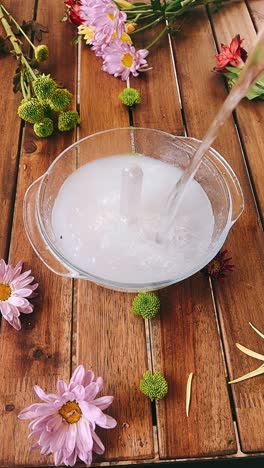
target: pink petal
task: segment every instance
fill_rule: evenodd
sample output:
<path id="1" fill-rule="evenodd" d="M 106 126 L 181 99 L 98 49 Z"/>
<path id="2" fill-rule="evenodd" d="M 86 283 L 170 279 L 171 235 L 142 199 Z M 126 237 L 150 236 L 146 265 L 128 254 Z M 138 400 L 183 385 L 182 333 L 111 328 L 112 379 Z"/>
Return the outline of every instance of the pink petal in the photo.
<path id="1" fill-rule="evenodd" d="M 84 401 L 80 401 L 82 402 L 79 402 L 79 405 L 83 414 L 88 421 L 97 423 L 97 419 L 101 417 L 103 414 L 101 410 L 95 406 L 88 403 Z"/>
<path id="2" fill-rule="evenodd" d="M 77 428 L 77 424 L 69 424 L 68 426 L 68 430 L 66 434 L 65 445 L 65 447 L 68 453 L 70 456 L 74 449 L 76 444 Z"/>
<path id="3" fill-rule="evenodd" d="M 92 451 L 86 452 L 88 451 L 79 451 L 78 454 L 79 459 L 83 461 L 86 465 L 86 466 L 90 466 L 92 462 Z"/>
<path id="4" fill-rule="evenodd" d="M 66 456 L 66 457 L 64 456 L 63 460 L 64 464 L 72 466 L 74 466 L 76 462 L 77 458 L 77 451 L 75 450 L 69 455 L 71 456 Z"/>
<path id="5" fill-rule="evenodd" d="M 90 383 L 94 381 L 94 373 L 90 370 L 89 370 L 85 372 L 85 374 L 83 382 L 83 386 L 85 387 L 90 384 Z"/>
<path id="6" fill-rule="evenodd" d="M 16 295 L 18 295 L 22 297 L 27 297 L 31 295 L 32 293 L 32 289 L 26 288 L 21 288 L 23 289 L 19 289 L 15 291 L 16 293 Z"/>
<path id="7" fill-rule="evenodd" d="M 88 401 L 93 400 L 99 391 L 99 387 L 97 383 L 95 382 L 93 382 L 86 386 L 85 391 L 85 397 L 84 397 L 86 401 Z"/>
<path id="8" fill-rule="evenodd" d="M 24 307 L 28 305 L 28 301 L 25 299 L 24 298 L 13 295 L 8 299 L 8 301 L 9 303 L 17 307 Z"/>
<path id="9" fill-rule="evenodd" d="M 48 433 L 50 438 L 50 449 L 53 453 L 59 450 L 64 449 L 66 442 L 68 427 L 74 425 L 62 424 L 56 432 L 50 432 Z M 41 439 L 40 442 L 41 444 Z"/>
<path id="10" fill-rule="evenodd" d="M 93 445 L 93 441 L 91 433 L 91 429 L 89 423 L 83 418 L 81 418 L 78 423 L 77 426 L 77 445 L 79 449 L 79 450 L 83 451 L 88 450 L 88 451 L 92 450 Z"/>
<path id="11" fill-rule="evenodd" d="M 20 318 L 15 317 L 14 316 L 12 320 L 8 320 L 8 321 L 13 328 L 14 328 L 18 331 L 21 330 L 21 323 L 19 319 Z"/>
<path id="12" fill-rule="evenodd" d="M 115 419 L 108 415 L 102 413 L 101 417 L 96 420 L 96 424 L 101 427 L 106 429 L 110 429 L 116 427 L 117 423 L 117 422 Z"/>
<path id="13" fill-rule="evenodd" d="M 24 307 L 20 307 L 20 309 L 21 313 L 28 314 L 32 313 L 34 308 L 32 304 L 30 303 L 28 303 L 28 305 Z"/>
<path id="14" fill-rule="evenodd" d="M 104 382 L 102 377 L 98 377 L 96 380 L 96 382 L 99 388 L 99 391 L 101 391 L 103 387 L 103 384 Z"/>
<path id="15" fill-rule="evenodd" d="M 105 449 L 105 448 L 101 440 L 96 433 L 92 430 L 92 437 L 94 442 L 93 447 L 93 451 L 98 454 L 100 455 L 104 453 Z"/>
<path id="16" fill-rule="evenodd" d="M 76 400 L 80 401 L 84 399 L 85 397 L 85 390 L 83 386 L 81 385 L 76 385 L 72 390 L 73 395 L 74 395 Z"/>
<path id="17" fill-rule="evenodd" d="M 63 380 L 59 380 L 57 383 L 57 389 L 58 393 L 62 396 L 68 389 L 68 387 L 64 381 Z"/>
<path id="18" fill-rule="evenodd" d="M 54 453 L 54 462 L 56 466 L 61 465 L 62 465 L 63 461 L 63 450 L 59 450 Z"/>
<path id="19" fill-rule="evenodd" d="M 17 416 L 21 419 L 30 419 L 35 418 L 39 416 L 46 416 L 52 414 L 54 414 L 55 410 L 54 406 L 52 404 L 48 403 L 34 403 L 27 408 L 21 411 Z"/>
<path id="20" fill-rule="evenodd" d="M 85 374 L 85 370 L 83 366 L 81 365 L 79 365 L 75 370 L 70 380 L 70 390 L 72 389 L 73 385 L 80 384 L 82 384 Z"/>
<path id="21" fill-rule="evenodd" d="M 61 424 L 63 424 L 61 416 L 57 415 L 52 416 L 54 417 L 50 417 L 46 425 L 46 428 L 47 432 L 55 432 L 60 429 Z"/>
<path id="22" fill-rule="evenodd" d="M 93 400 L 91 400 L 90 403 L 91 404 L 96 406 L 102 410 L 106 409 L 112 404 L 114 397 L 112 396 L 106 396 Z"/>

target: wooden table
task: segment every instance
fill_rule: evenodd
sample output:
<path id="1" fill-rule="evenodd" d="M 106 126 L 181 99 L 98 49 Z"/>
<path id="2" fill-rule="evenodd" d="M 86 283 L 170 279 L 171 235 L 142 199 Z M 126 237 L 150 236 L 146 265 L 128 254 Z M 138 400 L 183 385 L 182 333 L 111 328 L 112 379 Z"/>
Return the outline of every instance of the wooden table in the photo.
<path id="1" fill-rule="evenodd" d="M 46 69 L 77 95 L 82 122 L 77 135 L 72 132 L 45 140 L 36 139 L 31 126 L 23 126 L 16 114 L 20 97 L 12 93 L 11 82 L 16 62 L 11 58 L 1 59 L 0 78 L 2 99 L 0 105 L 1 123 L 0 195 L 1 205 L 0 230 L 0 257 L 13 263 L 23 260 L 39 283 L 39 297 L 33 314 L 22 317 L 22 330 L 18 332 L 2 319 L 0 341 L 0 413 L 0 466 L 44 466 L 52 464 L 52 459 L 29 451 L 27 422 L 18 421 L 17 412 L 37 399 L 32 388 L 35 383 L 52 393 L 58 378 L 68 380 L 77 363 L 93 368 L 96 374 L 105 376 L 104 393 L 116 395 L 109 412 L 118 420 L 118 428 L 101 434 L 107 448 L 105 455 L 95 462 L 129 463 L 138 460 L 148 462 L 164 460 L 242 456 L 242 451 L 248 458 L 264 452 L 264 375 L 230 386 L 226 382 L 257 367 L 258 362 L 240 352 L 235 346 L 235 341 L 263 354 L 263 342 L 248 325 L 249 320 L 263 332 L 264 320 L 263 266 L 264 262 L 262 221 L 264 209 L 264 102 L 243 101 L 234 116 L 223 128 L 215 146 L 233 167 L 241 182 L 245 198 L 245 212 L 229 234 L 226 246 L 233 258 L 235 269 L 222 284 L 215 282 L 212 287 L 201 273 L 160 292 L 162 308 L 160 318 L 148 323 L 131 314 L 132 295 L 112 292 L 84 281 L 74 281 L 57 276 L 50 272 L 35 255 L 25 235 L 22 217 L 23 196 L 27 187 L 45 171 L 57 155 L 77 138 L 105 129 L 132 125 L 159 129 L 175 134 L 202 138 L 227 92 L 223 78 L 212 73 L 217 44 L 228 43 L 237 32 L 245 39 L 245 48 L 250 49 L 258 28 L 264 23 L 264 0 L 242 1 L 227 6 L 210 19 L 203 7 L 190 15 L 170 43 L 166 37 L 148 59 L 153 69 L 130 83 L 142 92 L 142 103 L 130 114 L 117 98 L 125 84 L 100 70 L 101 62 L 87 47 L 83 47 L 80 56 L 80 82 L 77 75 L 77 49 L 69 43 L 75 32 L 72 27 L 59 22 L 63 12 L 63 1 L 6 0 L 5 5 L 21 20 L 36 17 L 39 22 L 48 25 L 50 33 L 44 37 L 52 53 Z M 152 368 L 163 371 L 169 383 L 168 397 L 154 406 L 139 392 L 139 381 L 144 370 Z M 194 371 L 190 417 L 185 415 L 185 397 L 187 376 Z M 140 38 L 141 45 L 150 40 L 150 36 Z"/>

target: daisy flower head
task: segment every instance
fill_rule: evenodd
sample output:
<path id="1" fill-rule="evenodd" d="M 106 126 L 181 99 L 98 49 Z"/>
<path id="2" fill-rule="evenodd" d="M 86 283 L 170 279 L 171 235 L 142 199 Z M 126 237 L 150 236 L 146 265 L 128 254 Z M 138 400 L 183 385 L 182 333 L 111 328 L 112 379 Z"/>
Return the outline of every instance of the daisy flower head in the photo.
<path id="1" fill-rule="evenodd" d="M 94 35 L 94 39 L 97 43 L 101 42 L 105 42 L 109 43 L 112 39 L 113 34 L 115 33 L 119 39 L 126 28 L 125 23 L 127 16 L 124 12 L 120 11 L 116 5 L 112 0 L 81 0 L 81 15 L 84 23 L 89 27 L 95 27 Z"/>
<path id="2" fill-rule="evenodd" d="M 21 330 L 21 325 L 19 317 L 21 313 L 29 314 L 33 312 L 33 306 L 28 300 L 36 295 L 34 292 L 38 286 L 37 282 L 33 284 L 34 278 L 31 274 L 31 270 L 21 273 L 23 264 L 20 262 L 15 266 L 8 264 L 2 259 L 0 261 L 0 311 L 3 317 L 17 330 Z"/>
<path id="3" fill-rule="evenodd" d="M 232 257 L 228 255 L 228 251 L 226 250 L 221 250 L 202 270 L 202 271 L 206 276 L 210 277 L 215 280 L 219 280 L 221 282 L 223 281 L 225 277 L 227 272 L 232 272 L 234 268 L 234 265 L 230 262 L 232 262 Z"/>
<path id="4" fill-rule="evenodd" d="M 148 70 L 148 65 L 145 59 L 149 52 L 145 49 L 137 50 L 131 44 L 126 42 L 121 42 L 117 40 L 111 42 L 104 52 L 103 58 L 104 60 L 102 70 L 108 72 L 116 77 L 120 76 L 122 80 L 127 80 L 131 72 L 134 76 L 138 76 L 139 72 Z"/>
<path id="5" fill-rule="evenodd" d="M 18 417 L 21 419 L 34 419 L 28 426 L 32 431 L 29 436 L 30 439 L 37 439 L 37 442 L 31 448 L 39 448 L 42 455 L 54 454 L 54 462 L 56 466 L 63 464 L 73 466 L 78 458 L 83 461 L 86 465 L 90 465 L 92 461 L 92 452 L 99 454 L 104 453 L 105 448 L 99 437 L 95 432 L 96 425 L 107 429 L 114 428 L 117 424 L 114 418 L 103 413 L 103 410 L 109 407 L 113 400 L 113 396 L 96 397 L 103 387 L 103 381 L 102 377 L 96 378 L 91 370 L 86 371 L 82 365 L 79 365 L 74 372 L 68 386 L 63 380 L 59 380 L 57 384 L 57 394 L 46 394 L 38 385 L 34 386 L 34 390 L 42 402 L 33 404 L 19 413 Z"/>

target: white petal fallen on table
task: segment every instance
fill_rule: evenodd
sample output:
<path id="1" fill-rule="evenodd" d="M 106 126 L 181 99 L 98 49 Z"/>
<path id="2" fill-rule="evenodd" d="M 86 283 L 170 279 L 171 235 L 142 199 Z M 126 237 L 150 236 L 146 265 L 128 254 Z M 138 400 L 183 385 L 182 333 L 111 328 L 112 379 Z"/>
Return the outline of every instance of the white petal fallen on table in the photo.
<path id="1" fill-rule="evenodd" d="M 247 355 L 248 355 L 259 360 L 264 361 L 264 355 L 261 354 L 251 350 L 242 345 L 238 343 L 236 343 L 237 348 Z"/>
<path id="2" fill-rule="evenodd" d="M 264 339 L 264 334 L 257 329 L 250 321 L 249 324 L 254 331 L 260 336 Z"/>
<path id="3" fill-rule="evenodd" d="M 227 383 L 232 384 L 237 383 L 242 381 L 259 375 L 264 374 L 264 364 L 261 365 L 261 366 L 253 371 L 238 378 Z"/>
<path id="4" fill-rule="evenodd" d="M 191 399 L 191 387 L 192 383 L 193 373 L 190 373 L 188 377 L 187 383 L 186 394 L 186 412 L 187 418 L 189 415 L 189 411 Z"/>

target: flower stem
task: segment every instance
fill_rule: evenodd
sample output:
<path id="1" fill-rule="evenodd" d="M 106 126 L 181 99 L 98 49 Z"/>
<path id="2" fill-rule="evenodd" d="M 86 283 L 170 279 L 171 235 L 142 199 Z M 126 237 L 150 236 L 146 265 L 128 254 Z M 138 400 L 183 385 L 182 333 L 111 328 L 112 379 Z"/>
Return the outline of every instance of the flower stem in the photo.
<path id="1" fill-rule="evenodd" d="M 156 44 L 163 36 L 168 30 L 168 26 L 166 25 L 165 27 L 153 41 L 146 47 L 144 48 L 148 50 Z"/>
<path id="2" fill-rule="evenodd" d="M 3 10 L 10 19 L 15 25 L 16 27 L 24 37 L 29 43 L 34 50 L 35 48 L 35 46 L 31 41 L 19 24 L 17 22 L 13 16 L 9 13 L 3 5 L 1 6 Z"/>
<path id="3" fill-rule="evenodd" d="M 17 58 L 20 58 L 21 62 L 26 66 L 34 81 L 36 78 L 36 76 L 28 62 L 24 56 L 22 51 L 18 43 L 18 41 L 11 28 L 4 15 L 3 8 L 2 4 L 1 6 L 0 4 L 0 20 L 9 40 L 11 43 L 13 47 L 16 54 Z"/>
<path id="4" fill-rule="evenodd" d="M 159 24 L 163 19 L 163 17 L 161 17 L 154 20 L 154 21 L 140 28 L 135 30 L 135 31 L 130 34 L 131 35 L 135 35 L 135 34 L 143 31 L 149 29 L 147 28 L 152 28 L 150 27 L 155 26 Z"/>

